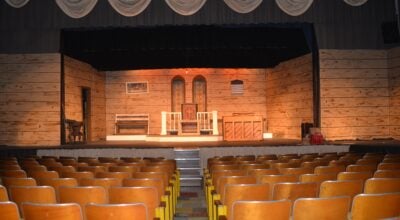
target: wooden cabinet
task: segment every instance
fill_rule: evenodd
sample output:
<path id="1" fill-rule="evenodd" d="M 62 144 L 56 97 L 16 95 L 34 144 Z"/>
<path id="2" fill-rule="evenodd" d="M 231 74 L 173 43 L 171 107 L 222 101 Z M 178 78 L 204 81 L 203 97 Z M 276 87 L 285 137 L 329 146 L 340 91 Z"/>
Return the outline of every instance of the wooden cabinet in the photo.
<path id="1" fill-rule="evenodd" d="M 223 134 L 224 140 L 229 141 L 236 141 L 259 140 L 263 140 L 263 120 L 262 116 L 256 116 L 241 115 L 237 116 L 227 116 L 223 117 Z"/>

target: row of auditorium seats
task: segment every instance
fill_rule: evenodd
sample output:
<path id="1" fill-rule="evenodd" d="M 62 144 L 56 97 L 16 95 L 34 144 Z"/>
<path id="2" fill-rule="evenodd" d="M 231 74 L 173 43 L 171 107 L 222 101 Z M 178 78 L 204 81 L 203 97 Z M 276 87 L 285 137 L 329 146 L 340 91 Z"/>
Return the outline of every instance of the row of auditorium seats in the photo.
<path id="1" fill-rule="evenodd" d="M 356 220 L 394 218 L 400 217 L 400 154 L 366 154 L 346 153 L 340 154 L 328 153 L 323 155 L 315 154 L 292 154 L 280 155 L 236 156 L 217 157 L 208 159 L 207 167 L 204 171 L 205 177 L 204 185 L 208 208 L 209 219 L 250 219 L 254 220 L 269 219 L 289 219 L 289 216 L 295 219 L 351 219 Z"/>
<path id="2" fill-rule="evenodd" d="M 14 219 L 6 217 L 3 218 L 2 214 L 7 215 L 13 210 L 18 210 L 17 214 L 27 220 L 32 219 L 126 219 L 120 216 L 126 214 L 119 210 L 124 210 L 128 213 L 138 212 L 135 219 L 151 219 L 172 220 L 176 209 L 177 198 L 180 194 L 179 173 L 176 169 L 176 161 L 159 158 L 115 158 L 101 157 L 97 158 L 87 157 L 55 157 L 47 156 L 39 157 L 33 156 L 19 159 L 15 158 L 0 158 L 0 169 L 1 185 L 0 207 L 10 211 L 0 211 L 0 219 Z M 72 215 L 62 214 L 60 218 L 54 216 L 59 212 L 63 213 L 66 209 Z M 72 214 L 76 211 L 80 214 Z M 44 211 L 37 215 L 38 211 Z"/>

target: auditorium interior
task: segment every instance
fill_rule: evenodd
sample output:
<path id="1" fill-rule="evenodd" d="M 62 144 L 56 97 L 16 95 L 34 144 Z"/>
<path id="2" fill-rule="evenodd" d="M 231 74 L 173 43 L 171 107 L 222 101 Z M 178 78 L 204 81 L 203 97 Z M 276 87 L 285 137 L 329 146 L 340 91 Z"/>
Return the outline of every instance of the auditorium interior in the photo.
<path id="1" fill-rule="evenodd" d="M 142 220 L 305 220 L 346 219 L 351 220 L 400 219 L 400 0 L 394 0 L 59 0 L 0 0 L 0 219 L 15 220 L 119 220 L 123 219 Z"/>

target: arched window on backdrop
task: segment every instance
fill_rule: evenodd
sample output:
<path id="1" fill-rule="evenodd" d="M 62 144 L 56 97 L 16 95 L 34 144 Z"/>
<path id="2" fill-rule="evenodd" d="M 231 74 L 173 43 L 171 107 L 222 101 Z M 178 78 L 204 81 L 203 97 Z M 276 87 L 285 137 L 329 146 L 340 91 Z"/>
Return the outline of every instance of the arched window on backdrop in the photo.
<path id="1" fill-rule="evenodd" d="M 193 80 L 193 103 L 197 104 L 197 108 L 199 112 L 206 112 L 207 110 L 207 87 L 205 78 L 203 76 L 199 75 L 200 76 L 196 76 Z"/>
<path id="2" fill-rule="evenodd" d="M 172 79 L 171 86 L 171 110 L 173 112 L 180 112 L 181 110 L 181 104 L 185 103 L 185 82 L 182 76 L 176 76 Z"/>

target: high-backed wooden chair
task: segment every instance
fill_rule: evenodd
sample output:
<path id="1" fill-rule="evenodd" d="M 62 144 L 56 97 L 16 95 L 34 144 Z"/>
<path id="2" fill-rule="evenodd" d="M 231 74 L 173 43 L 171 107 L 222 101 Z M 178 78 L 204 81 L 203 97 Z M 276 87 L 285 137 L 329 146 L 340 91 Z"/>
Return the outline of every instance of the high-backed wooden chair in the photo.
<path id="1" fill-rule="evenodd" d="M 78 186 L 78 183 L 76 179 L 72 178 L 44 178 L 38 180 L 39 184 L 45 186 L 49 186 L 53 187 L 56 193 L 56 194 L 57 201 L 61 201 L 58 199 L 60 198 L 59 195 L 60 187 L 62 187 L 66 186 L 71 187 Z"/>
<path id="2" fill-rule="evenodd" d="M 337 179 L 338 180 L 361 180 L 363 182 L 367 179 L 371 178 L 373 175 L 373 173 L 371 172 L 342 172 L 338 174 Z"/>
<path id="3" fill-rule="evenodd" d="M 313 198 L 317 197 L 317 193 L 318 191 L 317 187 L 317 183 L 302 183 L 298 182 L 292 183 L 277 183 L 274 185 L 273 192 L 273 197 L 272 195 L 273 200 L 283 200 L 287 199 L 292 201 L 293 203 L 296 199 L 301 198 Z"/>
<path id="4" fill-rule="evenodd" d="M 296 182 L 298 181 L 297 176 L 293 175 L 262 175 L 264 176 L 260 176 L 258 180 L 258 183 L 264 184 L 266 183 L 270 185 L 270 197 L 272 198 L 273 189 L 275 184 L 277 183 L 290 182 Z"/>
<path id="5" fill-rule="evenodd" d="M 7 178 L 2 178 L 2 184 L 7 188 L 11 187 L 12 186 L 36 186 L 37 184 L 36 180 L 32 178 L 13 178 L 9 177 Z"/>
<path id="6" fill-rule="evenodd" d="M 156 187 L 110 187 L 109 190 L 109 201 L 111 204 L 128 203 L 144 203 L 148 208 L 148 213 L 149 219 L 154 219 L 155 216 L 162 219 L 164 218 L 163 214 L 165 213 L 165 208 L 160 207 L 160 201 L 158 193 Z"/>
<path id="7" fill-rule="evenodd" d="M 346 196 L 350 197 L 351 200 L 358 194 L 362 193 L 363 189 L 363 181 L 359 180 L 355 180 L 357 181 L 326 181 L 322 182 L 320 188 L 319 197 L 324 198 L 329 197 Z"/>
<path id="8" fill-rule="evenodd" d="M 23 170 L 1 170 L 0 173 L 0 177 L 5 177 L 22 178 L 27 178 L 27 175 L 25 171 Z"/>
<path id="9" fill-rule="evenodd" d="M 233 203 L 231 212 L 232 214 L 232 220 L 288 220 L 290 216 L 291 202 L 288 200 L 283 200 L 279 201 L 237 201 Z"/>
<path id="10" fill-rule="evenodd" d="M 85 206 L 90 203 L 100 204 L 104 204 L 108 203 L 108 199 L 106 190 L 102 187 L 98 186 L 86 186 L 84 187 L 60 187 L 59 192 L 60 203 L 76 203 L 80 205 L 82 210 L 84 211 Z"/>
<path id="11" fill-rule="evenodd" d="M 346 171 L 349 172 L 372 172 L 372 173 L 376 171 L 377 167 L 376 165 L 356 165 L 352 164 L 354 165 L 350 165 L 346 167 Z"/>
<path id="12" fill-rule="evenodd" d="M 101 186 L 105 188 L 105 190 L 107 190 L 111 187 L 116 186 L 122 186 L 122 181 L 121 179 L 113 178 L 82 178 L 84 179 L 80 179 L 80 186 Z"/>
<path id="13" fill-rule="evenodd" d="M 374 177 L 375 178 L 400 178 L 400 170 L 379 170 L 375 171 L 373 178 Z"/>
<path id="14" fill-rule="evenodd" d="M 0 202 L 2 202 L 9 201 L 8 194 L 7 195 L 7 190 L 4 186 L 0 185 Z"/>
<path id="15" fill-rule="evenodd" d="M 24 220 L 56 220 L 54 219 L 61 220 L 83 220 L 83 216 L 79 205 L 74 203 L 56 204 L 46 204 L 28 203 L 24 203 L 22 206 L 24 216 Z"/>
<path id="16" fill-rule="evenodd" d="M 22 203 L 29 202 L 46 204 L 44 203 L 53 204 L 57 203 L 56 198 L 56 194 L 54 188 L 49 186 L 13 186 L 9 188 L 10 194 L 10 199 L 18 205 L 20 212 L 22 209 Z"/>
<path id="17" fill-rule="evenodd" d="M 20 220 L 20 218 L 18 208 L 16 204 L 12 202 L 6 201 L 2 201 L 4 202 L 0 202 L 0 219 L 9 220 Z"/>
<path id="18" fill-rule="evenodd" d="M 400 193 L 386 193 L 382 194 L 360 194 L 354 197 L 353 202 L 351 213 L 351 220 L 371 220 L 389 218 L 398 217 L 400 214 Z"/>
<path id="19" fill-rule="evenodd" d="M 217 204 L 216 214 L 219 218 L 221 216 L 225 216 L 229 219 L 232 219 L 232 206 L 234 202 L 242 200 L 271 200 L 269 195 L 270 189 L 269 184 L 229 184 L 225 186 L 224 194 L 225 194 L 224 200 L 221 200 L 221 204 Z"/>
<path id="20" fill-rule="evenodd" d="M 293 209 L 293 220 L 315 220 L 328 219 L 343 220 L 347 220 L 347 217 L 350 206 L 350 197 L 331 197 L 329 198 L 302 198 L 298 199 L 294 202 Z"/>
<path id="21" fill-rule="evenodd" d="M 129 204 L 88 204 L 85 209 L 87 220 L 106 220 L 117 219 L 122 220 L 126 219 L 133 220 L 148 220 L 148 211 L 146 205 L 143 203 L 131 203 Z"/>
<path id="22" fill-rule="evenodd" d="M 336 174 L 334 173 L 330 173 L 326 174 L 306 174 L 300 175 L 300 179 L 299 177 L 300 182 L 313 182 L 317 183 L 317 187 L 319 188 L 321 183 L 328 180 L 336 180 L 337 178 Z"/>
<path id="23" fill-rule="evenodd" d="M 223 176 L 217 179 L 216 191 L 219 195 L 220 193 L 220 199 L 223 200 L 225 199 L 225 186 L 228 184 L 255 184 L 257 183 L 257 179 L 255 177 L 251 176 Z"/>
<path id="24" fill-rule="evenodd" d="M 385 193 L 393 193 L 397 192 L 400 193 L 400 178 L 373 178 L 366 180 L 364 188 L 364 193 L 368 194 Z"/>

